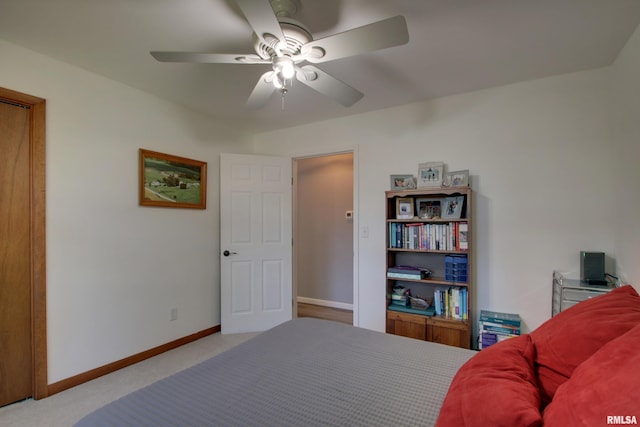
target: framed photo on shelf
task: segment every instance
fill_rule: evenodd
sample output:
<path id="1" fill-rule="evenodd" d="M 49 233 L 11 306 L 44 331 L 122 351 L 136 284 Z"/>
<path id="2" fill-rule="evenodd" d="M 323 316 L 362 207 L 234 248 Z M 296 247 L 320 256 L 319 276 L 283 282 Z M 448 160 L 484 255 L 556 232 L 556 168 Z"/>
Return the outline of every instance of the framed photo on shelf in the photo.
<path id="1" fill-rule="evenodd" d="M 448 219 L 457 219 L 461 218 L 462 211 L 464 202 L 464 196 L 455 196 L 453 197 L 448 197 L 444 199 L 444 204 L 441 217 Z"/>
<path id="2" fill-rule="evenodd" d="M 416 208 L 417 214 L 420 219 L 439 219 L 441 216 L 442 199 L 424 198 L 416 198 Z"/>
<path id="3" fill-rule="evenodd" d="M 396 201 L 396 219 L 412 219 L 414 216 L 414 198 L 398 198 Z"/>
<path id="4" fill-rule="evenodd" d="M 416 188 L 416 177 L 413 175 L 390 175 L 390 185 L 391 183 L 390 190 L 410 190 Z"/>
<path id="5" fill-rule="evenodd" d="M 139 205 L 145 206 L 179 208 L 206 209 L 207 162 L 205 162 L 143 149 L 139 149 Z"/>
<path id="6" fill-rule="evenodd" d="M 419 164 L 418 173 L 417 184 L 417 188 L 439 187 L 441 186 L 443 180 L 444 166 L 444 162 L 428 162 Z"/>
<path id="7" fill-rule="evenodd" d="M 469 170 L 462 170 L 458 171 L 447 172 L 444 176 L 442 187 L 465 187 L 469 185 Z"/>

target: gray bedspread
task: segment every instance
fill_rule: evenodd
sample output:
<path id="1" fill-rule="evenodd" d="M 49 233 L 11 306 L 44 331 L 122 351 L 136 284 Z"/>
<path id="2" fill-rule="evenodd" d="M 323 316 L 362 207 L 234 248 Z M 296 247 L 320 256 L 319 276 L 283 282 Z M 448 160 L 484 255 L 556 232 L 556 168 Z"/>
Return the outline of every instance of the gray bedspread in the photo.
<path id="1" fill-rule="evenodd" d="M 284 323 L 208 360 L 123 397 L 91 413 L 77 423 L 76 427 L 177 426 L 426 426 L 435 424 L 441 405 L 453 376 L 460 366 L 473 355 L 473 351 L 391 335 L 317 319 L 301 318 Z"/>

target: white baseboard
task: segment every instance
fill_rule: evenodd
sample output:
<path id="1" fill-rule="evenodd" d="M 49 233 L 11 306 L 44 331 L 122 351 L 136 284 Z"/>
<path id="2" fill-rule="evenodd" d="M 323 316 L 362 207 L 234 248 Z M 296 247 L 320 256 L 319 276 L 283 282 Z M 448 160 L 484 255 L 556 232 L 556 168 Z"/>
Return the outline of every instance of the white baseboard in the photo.
<path id="1" fill-rule="evenodd" d="M 311 304 L 328 307 L 353 311 L 353 304 L 343 303 L 339 302 L 322 300 L 297 296 L 297 302 Z"/>

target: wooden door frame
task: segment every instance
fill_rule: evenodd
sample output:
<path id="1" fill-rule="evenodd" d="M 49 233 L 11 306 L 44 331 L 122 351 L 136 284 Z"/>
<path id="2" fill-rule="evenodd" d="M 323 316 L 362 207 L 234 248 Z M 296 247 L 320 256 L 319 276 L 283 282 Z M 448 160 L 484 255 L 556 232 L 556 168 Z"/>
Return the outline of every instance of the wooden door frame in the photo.
<path id="1" fill-rule="evenodd" d="M 35 400 L 48 397 L 46 308 L 46 239 L 45 216 L 46 212 L 45 197 L 45 145 L 46 103 L 44 99 L 0 87 L 0 99 L 15 104 L 28 107 L 30 112 L 29 119 L 30 131 L 29 135 L 30 169 L 30 250 L 31 272 L 30 282 L 31 288 L 31 318 L 33 365 L 33 380 L 32 393 Z"/>

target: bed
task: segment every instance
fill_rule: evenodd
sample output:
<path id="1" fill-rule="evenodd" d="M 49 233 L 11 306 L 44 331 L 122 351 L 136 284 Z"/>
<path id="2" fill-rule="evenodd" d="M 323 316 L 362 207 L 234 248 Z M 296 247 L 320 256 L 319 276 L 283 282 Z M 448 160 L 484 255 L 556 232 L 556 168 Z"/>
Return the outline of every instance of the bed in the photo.
<path id="1" fill-rule="evenodd" d="M 553 317 L 532 332 L 502 341 L 478 352 L 371 331 L 333 322 L 306 318 L 286 322 L 200 364 L 162 380 L 111 403 L 80 420 L 76 427 L 126 426 L 352 426 L 521 427 L 589 426 L 613 424 L 639 424 L 640 414 L 640 297 L 633 287 L 627 285 L 579 303 Z"/>
<path id="2" fill-rule="evenodd" d="M 301 318 L 284 323 L 208 360 L 132 393 L 99 409 L 80 420 L 75 427 L 124 426 L 315 426 L 319 425 L 380 426 L 433 426 L 452 379 L 460 367 L 477 352 L 383 333 L 319 319 Z"/>

